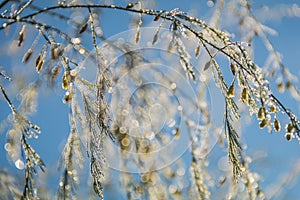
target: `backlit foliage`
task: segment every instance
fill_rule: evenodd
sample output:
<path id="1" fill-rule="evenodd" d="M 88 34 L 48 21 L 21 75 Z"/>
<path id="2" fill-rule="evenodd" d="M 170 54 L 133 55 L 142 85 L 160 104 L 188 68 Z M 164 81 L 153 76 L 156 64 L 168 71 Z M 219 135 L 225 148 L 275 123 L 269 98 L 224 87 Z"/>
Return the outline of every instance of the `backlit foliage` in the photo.
<path id="1" fill-rule="evenodd" d="M 44 199 L 47 191 L 39 185 L 39 175 L 48 170 L 42 158 L 31 145 L 32 138 L 37 140 L 43 129 L 29 119 L 37 110 L 40 90 L 57 90 L 64 93 L 62 101 L 68 109 L 69 131 L 61 156 L 58 171 L 62 173 L 58 179 L 56 197 L 60 199 L 76 199 L 80 190 L 81 173 L 88 165 L 90 177 L 87 181 L 91 189 L 90 195 L 104 199 L 105 188 L 112 184 L 111 176 L 117 170 L 118 191 L 128 199 L 211 199 L 212 188 L 227 185 L 226 199 L 265 199 L 273 196 L 266 196 L 260 185 L 261 176 L 249 169 L 251 158 L 243 152 L 243 146 L 237 126 L 242 115 L 241 108 L 247 108 L 247 115 L 256 116 L 259 128 L 279 132 L 288 140 L 300 140 L 300 122 L 294 112 L 281 102 L 271 89 L 270 85 L 277 85 L 279 91 L 289 90 L 295 99 L 299 100 L 300 93 L 295 84 L 297 79 L 282 62 L 280 55 L 272 45 L 268 37 L 268 29 L 258 21 L 252 11 L 251 3 L 245 0 L 219 1 L 207 1 L 207 6 L 214 6 L 214 11 L 210 20 L 206 21 L 195 17 L 177 8 L 172 10 L 146 9 L 152 4 L 148 2 L 135 2 L 124 4 L 101 3 L 90 1 L 61 1 L 37 3 L 32 0 L 26 1 L 3 1 L 0 5 L 0 31 L 15 37 L 12 48 L 23 49 L 24 55 L 15 58 L 26 67 L 33 67 L 35 72 L 29 79 L 29 83 L 17 84 L 16 75 L 8 73 L 6 66 L 0 73 L 1 100 L 6 102 L 11 111 L 5 123 L 11 125 L 7 130 L 5 147 L 9 160 L 15 163 L 16 167 L 24 171 L 23 186 L 16 183 L 16 178 L 4 171 L 0 170 L 0 192 L 6 199 Z M 128 31 L 127 38 L 105 38 L 106 27 L 102 25 L 102 15 L 106 12 L 121 12 L 131 18 L 130 27 L 135 30 Z M 209 171 L 209 155 L 212 145 L 209 140 L 217 136 L 217 145 L 226 150 L 230 168 L 220 179 L 218 185 Z M 208 91 L 211 83 L 215 84 L 222 95 L 218 102 L 223 106 L 223 124 L 212 120 Z M 255 37 L 261 38 L 269 52 L 266 65 L 263 69 L 253 62 L 252 42 Z M 221 13 L 231 11 L 238 20 L 237 28 L 241 36 L 239 41 L 231 34 L 219 28 L 222 21 Z M 8 91 L 14 87 L 20 94 L 20 102 L 14 103 L 13 92 Z M 180 158 L 187 148 L 188 158 Z M 172 143 L 177 144 L 170 149 L 164 150 Z M 113 22 L 110 26 L 119 26 Z M 298 167 L 295 173 L 296 177 L 299 171 Z"/>

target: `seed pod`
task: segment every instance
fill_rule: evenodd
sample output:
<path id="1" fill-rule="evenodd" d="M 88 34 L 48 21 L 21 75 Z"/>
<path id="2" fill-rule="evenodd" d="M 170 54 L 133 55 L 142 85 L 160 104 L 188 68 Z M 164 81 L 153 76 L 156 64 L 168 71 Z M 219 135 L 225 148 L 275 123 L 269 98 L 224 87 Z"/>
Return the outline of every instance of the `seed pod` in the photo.
<path id="1" fill-rule="evenodd" d="M 62 88 L 65 90 L 67 90 L 69 86 L 69 82 L 67 78 L 67 76 L 65 73 L 62 78 Z"/>
<path id="2" fill-rule="evenodd" d="M 200 42 L 199 42 L 195 50 L 195 57 L 197 57 L 201 54 L 200 53 L 201 47 L 200 49 L 201 45 L 200 47 Z"/>
<path id="3" fill-rule="evenodd" d="M 218 187 L 221 187 L 226 181 L 226 176 L 222 177 L 221 178 L 219 181 Z"/>
<path id="4" fill-rule="evenodd" d="M 174 132 L 174 136 L 177 140 L 180 136 L 180 132 L 179 128 L 176 128 Z"/>
<path id="5" fill-rule="evenodd" d="M 167 49 L 168 53 L 173 53 L 174 50 L 172 41 L 171 40 L 168 46 L 168 51 Z"/>
<path id="6" fill-rule="evenodd" d="M 154 21 L 158 21 L 158 19 L 159 19 L 161 15 L 157 15 L 154 17 Z"/>
<path id="7" fill-rule="evenodd" d="M 277 117 L 274 119 L 274 127 L 275 131 L 278 131 L 276 132 L 280 131 L 281 128 L 280 123 Z"/>
<path id="8" fill-rule="evenodd" d="M 267 120 L 266 118 L 262 120 L 259 125 L 261 127 L 259 128 L 264 128 L 268 123 L 268 118 Z"/>
<path id="9" fill-rule="evenodd" d="M 270 108 L 270 112 L 272 113 L 276 113 L 277 111 L 277 107 L 275 105 L 271 105 Z"/>
<path id="10" fill-rule="evenodd" d="M 55 52 L 56 46 L 56 44 L 52 43 L 51 48 L 51 55 L 52 59 L 56 59 L 57 57 Z"/>
<path id="11" fill-rule="evenodd" d="M 138 43 L 140 39 L 140 34 L 141 24 L 141 20 L 139 24 L 140 25 L 138 25 L 136 34 L 135 38 L 135 42 Z"/>
<path id="12" fill-rule="evenodd" d="M 36 71 L 38 74 L 41 70 L 44 63 L 44 61 L 42 58 L 37 65 L 36 67 Z"/>
<path id="13" fill-rule="evenodd" d="M 58 48 L 53 47 L 51 50 L 51 55 L 52 59 L 56 60 L 58 58 L 57 49 Z"/>
<path id="14" fill-rule="evenodd" d="M 140 34 L 141 28 L 143 21 L 142 20 L 142 16 L 140 13 L 139 20 L 137 26 L 137 31 L 135 37 L 135 42 L 138 43 L 140 39 Z"/>
<path id="15" fill-rule="evenodd" d="M 39 55 L 36 60 L 36 66 L 37 66 L 41 59 L 41 55 Z"/>
<path id="16" fill-rule="evenodd" d="M 288 132 L 288 133 L 285 134 L 286 139 L 289 141 L 291 141 L 292 137 L 292 134 Z"/>
<path id="17" fill-rule="evenodd" d="M 291 88 L 292 85 L 290 81 L 287 81 L 286 83 L 286 87 L 287 89 Z"/>
<path id="18" fill-rule="evenodd" d="M 51 55 L 52 59 L 56 60 L 62 53 L 63 50 L 59 47 L 53 47 L 51 50 Z"/>
<path id="19" fill-rule="evenodd" d="M 230 63 L 231 73 L 232 71 L 233 76 L 237 75 L 236 74 L 236 70 L 235 67 L 233 63 Z"/>
<path id="20" fill-rule="evenodd" d="M 153 38 L 152 45 L 153 45 L 157 42 L 158 38 L 158 32 L 156 32 Z"/>
<path id="21" fill-rule="evenodd" d="M 205 71 L 212 65 L 212 61 L 210 61 L 212 60 L 208 61 L 205 65 L 203 69 L 203 71 Z"/>
<path id="22" fill-rule="evenodd" d="M 18 46 L 21 46 L 23 42 L 25 37 L 25 33 L 26 27 L 24 24 L 20 32 L 19 33 L 19 37 Z"/>
<path id="23" fill-rule="evenodd" d="M 269 76 L 271 77 L 269 78 L 273 78 L 275 74 L 275 70 L 273 70 L 271 71 Z"/>
<path id="24" fill-rule="evenodd" d="M 288 133 L 292 133 L 294 128 L 293 124 L 290 122 L 286 127 L 287 134 Z"/>
<path id="25" fill-rule="evenodd" d="M 285 88 L 283 83 L 281 82 L 277 84 L 278 91 L 282 93 L 283 91 L 284 93 Z"/>
<path id="26" fill-rule="evenodd" d="M 63 101 L 63 103 L 69 103 L 72 98 L 72 96 L 70 92 L 68 90 L 65 94 Z"/>
<path id="27" fill-rule="evenodd" d="M 86 22 L 80 29 L 78 32 L 80 34 L 81 34 L 86 30 L 88 26 L 88 22 Z"/>
<path id="28" fill-rule="evenodd" d="M 41 54 L 37 57 L 36 62 L 36 72 L 39 73 L 41 71 L 44 61 L 41 55 Z"/>
<path id="29" fill-rule="evenodd" d="M 24 63 L 26 63 L 30 58 L 32 55 L 33 51 L 31 48 L 29 49 L 28 50 L 24 55 L 22 61 Z"/>
<path id="30" fill-rule="evenodd" d="M 256 194 L 258 198 L 263 199 L 264 195 L 263 191 L 258 187 L 257 190 Z"/>
<path id="31" fill-rule="evenodd" d="M 265 119 L 265 108 L 263 107 L 261 107 L 258 112 L 257 116 L 258 120 L 262 120 Z"/>
<path id="32" fill-rule="evenodd" d="M 52 80 L 56 79 L 61 71 L 61 66 L 59 65 L 55 67 L 54 67 L 51 72 L 51 78 Z"/>
<path id="33" fill-rule="evenodd" d="M 234 81 L 230 86 L 227 93 L 227 96 L 230 98 L 234 97 Z"/>
<path id="34" fill-rule="evenodd" d="M 243 88 L 241 98 L 242 102 L 247 103 L 248 101 L 248 95 L 247 88 Z"/>

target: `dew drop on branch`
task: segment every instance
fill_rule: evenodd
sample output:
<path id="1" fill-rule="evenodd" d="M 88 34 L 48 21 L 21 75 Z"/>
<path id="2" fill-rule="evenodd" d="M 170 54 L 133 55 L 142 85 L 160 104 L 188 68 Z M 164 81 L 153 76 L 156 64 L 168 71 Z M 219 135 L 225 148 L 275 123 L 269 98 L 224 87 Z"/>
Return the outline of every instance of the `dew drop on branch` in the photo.
<path id="1" fill-rule="evenodd" d="M 15 161 L 15 165 L 17 169 L 18 168 L 20 170 L 24 169 L 24 165 L 25 166 L 23 161 L 22 161 L 19 159 Z"/>

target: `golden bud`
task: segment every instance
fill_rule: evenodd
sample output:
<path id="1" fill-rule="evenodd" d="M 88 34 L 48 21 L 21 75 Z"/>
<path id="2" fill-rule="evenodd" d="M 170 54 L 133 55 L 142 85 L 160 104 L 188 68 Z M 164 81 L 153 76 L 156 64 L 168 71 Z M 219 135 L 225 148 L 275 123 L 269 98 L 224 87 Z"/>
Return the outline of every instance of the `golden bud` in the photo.
<path id="1" fill-rule="evenodd" d="M 230 63 L 231 73 L 232 71 L 233 76 L 237 75 L 236 74 L 236 70 L 235 67 L 233 63 Z"/>
<path id="2" fill-rule="evenodd" d="M 246 88 L 243 88 L 241 98 L 242 102 L 247 103 L 248 101 L 248 93 Z"/>
<path id="3" fill-rule="evenodd" d="M 227 94 L 227 96 L 231 98 L 232 97 L 234 97 L 234 81 L 229 88 Z"/>
<path id="4" fill-rule="evenodd" d="M 195 57 L 198 57 L 200 54 L 200 49 L 201 51 L 200 44 L 201 43 L 199 43 L 196 48 L 195 51 Z"/>
<path id="5" fill-rule="evenodd" d="M 286 84 L 286 88 L 289 88 L 287 89 L 291 88 L 292 84 L 290 81 L 287 81 Z"/>
<path id="6" fill-rule="evenodd" d="M 286 139 L 289 141 L 292 139 L 292 134 L 288 132 L 288 133 L 285 134 Z"/>
<path id="7" fill-rule="evenodd" d="M 294 128 L 293 124 L 291 123 L 289 123 L 286 128 L 286 130 L 288 133 L 292 133 Z"/>
<path id="8" fill-rule="evenodd" d="M 36 60 L 36 71 L 38 74 L 41 70 L 44 63 L 44 61 L 41 55 L 39 55 Z"/>
<path id="9" fill-rule="evenodd" d="M 274 119 L 274 127 L 275 131 L 278 131 L 276 132 L 280 131 L 281 127 L 280 123 L 277 117 Z"/>
<path id="10" fill-rule="evenodd" d="M 29 49 L 28 50 L 24 55 L 22 61 L 24 63 L 26 63 L 30 58 L 32 55 L 33 51 L 31 48 Z"/>
<path id="11" fill-rule="evenodd" d="M 257 116 L 258 120 L 262 120 L 265 119 L 265 108 L 263 107 L 261 107 L 258 112 Z"/>
<path id="12" fill-rule="evenodd" d="M 266 118 L 262 120 L 259 125 L 261 127 L 259 128 L 263 128 L 267 125 L 268 121 L 268 118 L 267 120 Z"/>
<path id="13" fill-rule="evenodd" d="M 67 90 L 69 86 L 69 82 L 66 74 L 64 74 L 62 78 L 62 88 L 65 90 Z"/>
<path id="14" fill-rule="evenodd" d="M 72 98 L 72 96 L 70 92 L 68 90 L 65 94 L 63 101 L 65 103 L 69 103 Z"/>
<path id="15" fill-rule="evenodd" d="M 275 105 L 271 105 L 270 108 L 270 112 L 272 113 L 276 113 L 277 111 L 277 107 Z"/>
<path id="16" fill-rule="evenodd" d="M 278 83 L 277 87 L 279 92 L 282 92 L 280 93 L 284 92 L 285 88 L 284 84 L 281 82 L 279 83 Z"/>
<path id="17" fill-rule="evenodd" d="M 78 33 L 80 34 L 84 32 L 87 28 L 88 27 L 88 23 L 85 23 L 80 29 Z"/>
<path id="18" fill-rule="evenodd" d="M 41 55 L 39 55 L 36 60 L 36 66 L 37 66 L 42 58 Z"/>
<path id="19" fill-rule="evenodd" d="M 19 33 L 19 37 L 18 46 L 21 46 L 23 42 L 25 37 L 25 33 L 26 27 L 24 24 L 20 32 Z"/>

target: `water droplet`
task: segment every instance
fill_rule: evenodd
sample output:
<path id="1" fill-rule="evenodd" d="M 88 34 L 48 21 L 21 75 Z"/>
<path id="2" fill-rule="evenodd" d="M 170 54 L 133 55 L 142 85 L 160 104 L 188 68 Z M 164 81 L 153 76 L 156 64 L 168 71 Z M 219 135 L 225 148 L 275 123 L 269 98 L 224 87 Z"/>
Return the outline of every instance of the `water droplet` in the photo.
<path id="1" fill-rule="evenodd" d="M 136 120 L 132 120 L 132 126 L 136 128 L 139 127 L 139 122 Z"/>
<path id="2" fill-rule="evenodd" d="M 170 119 L 167 124 L 169 125 L 167 126 L 171 128 L 174 127 L 176 125 L 176 121 L 174 119 Z"/>
<path id="3" fill-rule="evenodd" d="M 123 111 L 122 109 L 122 114 L 123 116 L 127 116 L 129 114 L 128 110 L 124 109 Z"/>
<path id="4" fill-rule="evenodd" d="M 209 7 L 213 7 L 215 3 L 214 2 L 213 0 L 209 0 L 208 2 L 207 0 L 207 6 Z"/>
<path id="5" fill-rule="evenodd" d="M 183 176 L 185 173 L 185 169 L 182 167 L 180 167 L 176 172 L 178 176 Z"/>
<path id="6" fill-rule="evenodd" d="M 80 54 L 84 54 L 85 53 L 85 49 L 84 48 L 80 48 L 79 51 Z"/>
<path id="7" fill-rule="evenodd" d="M 177 191 L 177 187 L 174 185 L 170 185 L 169 187 L 169 191 L 172 195 L 173 194 Z"/>
<path id="8" fill-rule="evenodd" d="M 129 146 L 130 142 L 130 140 L 126 137 L 121 140 L 121 144 L 126 147 Z"/>
<path id="9" fill-rule="evenodd" d="M 228 159 L 227 156 L 223 156 L 225 157 L 220 158 L 218 162 L 218 168 L 223 171 L 228 171 L 229 167 L 228 163 Z"/>
<path id="10" fill-rule="evenodd" d="M 180 104 L 177 108 L 178 111 L 182 111 L 183 109 L 183 108 Z"/>
<path id="11" fill-rule="evenodd" d="M 67 184 L 65 187 L 66 190 L 70 190 L 71 187 L 70 184 Z"/>
<path id="12" fill-rule="evenodd" d="M 175 90 L 177 86 L 176 83 L 172 83 L 170 86 L 172 90 Z"/>
<path id="13" fill-rule="evenodd" d="M 146 133 L 146 138 L 150 140 L 154 139 L 155 135 L 155 133 L 151 131 L 151 132 Z"/>
<path id="14" fill-rule="evenodd" d="M 6 143 L 4 146 L 4 147 L 6 151 L 10 151 L 11 149 L 11 144 L 10 143 Z"/>
<path id="15" fill-rule="evenodd" d="M 60 187 L 63 187 L 64 184 L 63 181 L 60 181 L 59 184 Z"/>
<path id="16" fill-rule="evenodd" d="M 100 27 L 96 27 L 95 30 L 96 34 L 100 36 L 101 35 L 103 35 L 103 32 L 101 28 Z"/>
<path id="17" fill-rule="evenodd" d="M 78 44 L 82 41 L 81 40 L 80 38 L 72 38 L 71 42 L 72 40 L 72 43 L 77 44 Z"/>
<path id="18" fill-rule="evenodd" d="M 126 132 L 126 127 L 120 127 L 120 129 L 119 130 L 121 134 L 127 133 Z"/>
<path id="19" fill-rule="evenodd" d="M 19 169 L 21 170 L 24 169 L 24 162 L 19 159 L 15 161 L 15 166 Z"/>

